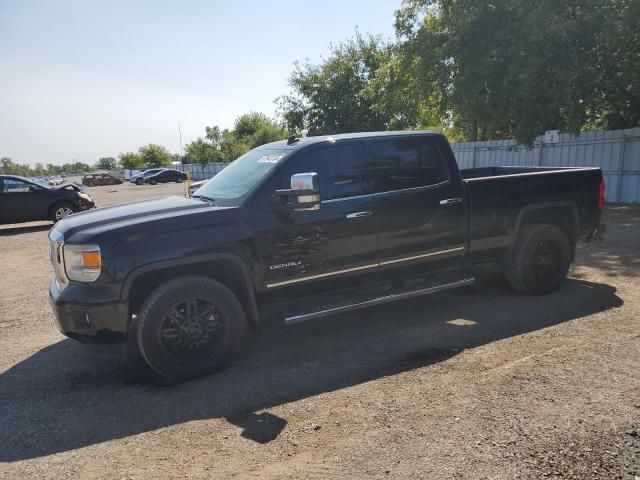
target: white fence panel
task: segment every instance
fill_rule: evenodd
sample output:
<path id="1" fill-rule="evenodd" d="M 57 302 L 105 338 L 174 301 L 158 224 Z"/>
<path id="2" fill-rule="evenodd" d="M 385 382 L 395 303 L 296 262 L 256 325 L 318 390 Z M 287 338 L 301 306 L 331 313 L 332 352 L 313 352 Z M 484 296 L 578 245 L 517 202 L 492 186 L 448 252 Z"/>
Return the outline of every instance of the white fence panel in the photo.
<path id="1" fill-rule="evenodd" d="M 195 181 L 203 180 L 211 178 L 221 171 L 227 164 L 221 163 L 210 163 L 204 166 L 197 164 L 187 164 L 177 165 L 173 167 L 180 171 L 185 172 L 190 172 L 192 180 Z"/>

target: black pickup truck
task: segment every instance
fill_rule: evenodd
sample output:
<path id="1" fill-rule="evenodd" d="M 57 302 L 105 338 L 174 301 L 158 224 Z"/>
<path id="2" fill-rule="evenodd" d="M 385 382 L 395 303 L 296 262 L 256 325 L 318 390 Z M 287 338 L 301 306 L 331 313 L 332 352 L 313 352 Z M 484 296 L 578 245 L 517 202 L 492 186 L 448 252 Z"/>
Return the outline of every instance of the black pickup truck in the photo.
<path id="1" fill-rule="evenodd" d="M 267 144 L 243 155 L 194 193 L 193 198 L 171 197 L 104 208 L 64 218 L 50 232 L 50 253 L 55 275 L 50 285 L 50 297 L 59 329 L 68 336 L 87 343 L 135 345 L 150 366 L 165 377 L 185 378 L 209 372 L 226 363 L 237 349 L 246 327 L 257 332 L 265 318 L 280 317 L 288 324 L 471 284 L 478 272 L 491 268 L 503 272 L 516 291 L 541 295 L 557 289 L 566 276 L 578 242 L 601 237 L 604 184 L 600 168 L 535 168 L 501 167 L 460 170 L 445 136 L 431 132 L 382 132 L 299 138 Z"/>

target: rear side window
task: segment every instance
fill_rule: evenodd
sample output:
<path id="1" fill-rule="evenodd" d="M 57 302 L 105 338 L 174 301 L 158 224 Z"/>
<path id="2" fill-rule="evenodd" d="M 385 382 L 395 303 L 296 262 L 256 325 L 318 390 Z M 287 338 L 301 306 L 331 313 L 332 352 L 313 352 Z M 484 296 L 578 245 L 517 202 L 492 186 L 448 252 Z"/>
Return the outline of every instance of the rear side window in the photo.
<path id="1" fill-rule="evenodd" d="M 374 180 L 373 188 L 375 193 L 433 185 L 445 181 L 447 177 L 441 154 L 435 140 L 427 137 L 402 137 L 370 142 L 366 144 L 367 154 Z"/>

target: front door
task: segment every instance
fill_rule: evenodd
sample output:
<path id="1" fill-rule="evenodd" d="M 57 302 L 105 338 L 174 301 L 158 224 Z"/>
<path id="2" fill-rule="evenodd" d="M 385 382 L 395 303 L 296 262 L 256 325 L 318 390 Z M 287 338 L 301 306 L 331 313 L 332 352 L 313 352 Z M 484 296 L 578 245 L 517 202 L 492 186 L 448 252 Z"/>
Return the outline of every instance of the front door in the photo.
<path id="1" fill-rule="evenodd" d="M 346 141 L 309 147 L 301 151 L 289 160 L 270 188 L 277 189 L 289 188 L 292 174 L 318 172 L 321 202 L 318 210 L 296 211 L 292 205 L 271 203 L 266 207 L 267 212 L 257 217 L 257 240 L 265 271 L 265 288 L 270 289 L 291 285 L 303 285 L 318 281 L 332 281 L 363 273 L 377 270 L 377 235 L 375 217 L 373 213 L 374 196 L 363 195 L 366 179 L 364 161 L 359 145 L 355 142 Z"/>
<path id="2" fill-rule="evenodd" d="M 439 145 L 438 137 L 426 135 L 404 135 L 366 142 L 366 154 L 375 176 L 374 189 L 376 196 L 375 214 L 378 221 L 380 265 L 382 270 L 407 267 L 412 270 L 429 271 L 459 267 L 466 250 L 467 234 L 467 207 L 462 182 L 456 180 L 457 172 L 448 171 L 445 160 L 448 153 L 444 145 Z"/>
<path id="3" fill-rule="evenodd" d="M 1 219 L 3 223 L 17 223 L 43 219 L 45 204 L 46 192 L 44 188 L 16 178 L 4 177 L 2 184 L 2 190 L 0 193 L 0 202 L 2 206 Z"/>

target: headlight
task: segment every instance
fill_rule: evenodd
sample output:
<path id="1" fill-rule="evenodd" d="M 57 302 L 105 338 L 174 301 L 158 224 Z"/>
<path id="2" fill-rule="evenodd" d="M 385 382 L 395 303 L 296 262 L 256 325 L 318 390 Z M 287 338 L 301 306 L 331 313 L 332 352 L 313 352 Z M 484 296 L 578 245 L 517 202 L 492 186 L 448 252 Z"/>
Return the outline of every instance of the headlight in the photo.
<path id="1" fill-rule="evenodd" d="M 101 254 L 99 246 L 95 245 L 79 245 L 67 244 L 63 246 L 65 269 L 68 279 L 81 282 L 94 282 L 98 277 L 101 270 Z"/>

